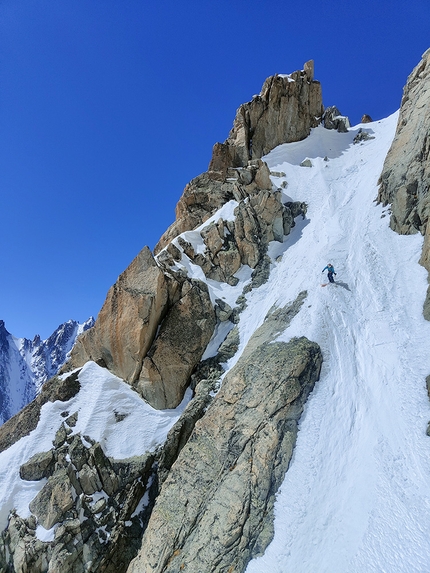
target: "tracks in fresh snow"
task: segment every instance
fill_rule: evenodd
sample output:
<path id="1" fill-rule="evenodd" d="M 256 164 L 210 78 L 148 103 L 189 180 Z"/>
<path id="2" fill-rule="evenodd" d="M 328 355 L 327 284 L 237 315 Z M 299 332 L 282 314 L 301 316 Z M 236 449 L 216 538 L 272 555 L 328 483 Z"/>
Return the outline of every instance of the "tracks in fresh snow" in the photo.
<path id="1" fill-rule="evenodd" d="M 320 573 L 424 573 L 430 562 L 430 440 L 425 434 L 430 409 L 424 386 L 426 377 L 430 372 L 430 358 L 427 351 L 430 327 L 421 314 L 426 287 L 426 272 L 417 264 L 422 240 L 419 236 L 402 237 L 388 229 L 388 219 L 381 219 L 382 207 L 373 204 L 380 170 L 394 130 L 394 122 L 390 125 L 375 125 L 376 139 L 361 146 L 353 146 L 329 163 L 314 158 L 312 170 L 279 161 L 275 166 L 269 162 L 271 169 L 285 172 L 289 183 L 288 192 L 293 198 L 308 201 L 308 224 L 300 230 L 300 241 L 288 237 L 282 262 L 274 270 L 264 292 L 253 295 L 262 304 L 284 304 L 302 290 L 310 292 L 302 310 L 281 339 L 304 335 L 320 344 L 324 358 L 321 378 L 308 402 L 302 421 L 293 460 L 278 497 L 275 509 L 275 538 L 263 557 L 250 563 L 247 573 L 306 573 L 313 571 Z M 334 264 L 340 284 L 320 288 L 320 271 L 329 261 Z M 311 286 L 316 273 L 319 281 Z"/>

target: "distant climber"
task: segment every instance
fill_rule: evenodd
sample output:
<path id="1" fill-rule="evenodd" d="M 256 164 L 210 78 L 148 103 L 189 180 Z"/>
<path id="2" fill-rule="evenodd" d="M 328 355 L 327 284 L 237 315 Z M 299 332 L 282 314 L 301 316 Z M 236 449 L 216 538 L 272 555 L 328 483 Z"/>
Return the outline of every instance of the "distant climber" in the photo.
<path id="1" fill-rule="evenodd" d="M 324 272 L 326 269 L 328 272 L 327 277 L 329 281 L 329 282 L 334 283 L 334 280 L 333 275 L 336 275 L 335 269 L 331 263 L 328 263 L 326 267 L 324 268 L 322 272 Z"/>

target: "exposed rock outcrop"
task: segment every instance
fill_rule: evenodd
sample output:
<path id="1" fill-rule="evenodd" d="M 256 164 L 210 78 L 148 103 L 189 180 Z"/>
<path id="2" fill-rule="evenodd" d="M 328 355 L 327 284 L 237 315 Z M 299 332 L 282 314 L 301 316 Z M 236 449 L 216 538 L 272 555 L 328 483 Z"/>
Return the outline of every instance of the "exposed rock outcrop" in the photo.
<path id="1" fill-rule="evenodd" d="M 325 109 L 323 120 L 323 124 L 326 129 L 336 130 L 341 133 L 347 133 L 349 128 L 351 127 L 349 119 L 347 116 L 343 116 L 339 110 L 336 106 L 331 106 Z"/>
<path id="2" fill-rule="evenodd" d="M 89 330 L 79 337 L 72 352 L 71 357 L 66 366 L 68 370 L 81 366 L 91 359 L 106 368 L 128 382 L 134 382 L 140 373 L 143 359 L 155 336 L 158 325 L 165 313 L 169 295 L 169 285 L 165 275 L 157 265 L 149 248 L 145 247 L 119 277 L 116 283 L 111 287 L 93 328 Z"/>
<path id="3" fill-rule="evenodd" d="M 289 234 L 294 224 L 295 217 L 306 212 L 306 205 L 301 202 L 289 202 L 283 205 L 281 190 L 273 188 L 267 166 L 263 161 L 256 159 L 248 162 L 247 168 L 229 169 L 229 181 L 232 197 L 239 203 L 234 210 L 234 220 L 225 220 L 221 218 L 208 224 L 201 229 L 200 234 L 205 246 L 205 252 L 195 252 L 194 247 L 181 236 L 158 254 L 157 259 L 167 272 L 181 260 L 182 253 L 194 263 L 202 268 L 206 278 L 234 285 L 238 280 L 234 275 L 242 265 L 247 265 L 253 269 L 257 267 L 265 255 L 269 243 L 274 240 L 282 242 L 284 236 Z M 178 221 L 177 232 L 182 221 Z M 185 193 L 180 202 L 186 199 Z"/>
<path id="4" fill-rule="evenodd" d="M 162 324 L 158 335 L 148 354 L 145 356 L 139 378 L 133 386 L 153 407 L 160 409 L 176 407 L 182 400 L 185 390 L 188 385 L 192 371 L 201 358 L 204 350 L 211 338 L 216 324 L 215 312 L 209 297 L 207 286 L 199 281 L 189 282 L 185 281 L 182 286 L 181 297 L 171 308 Z"/>
<path id="5" fill-rule="evenodd" d="M 209 166 L 209 171 L 224 171 L 229 167 L 245 167 L 250 159 L 260 158 L 280 144 L 301 140 L 308 136 L 312 127 L 316 127 L 319 123 L 323 114 L 322 95 L 320 83 L 314 79 L 314 68 L 313 61 L 309 61 L 304 65 L 304 70 L 295 72 L 289 75 L 275 75 L 266 79 L 260 93 L 249 102 L 241 105 L 237 111 L 232 130 L 224 144 L 216 144 L 213 151 L 213 157 Z"/>
<path id="6" fill-rule="evenodd" d="M 242 572 L 252 557 L 263 552 L 273 534 L 272 513 L 275 494 L 289 465 L 297 433 L 297 424 L 304 402 L 318 377 L 321 363 L 321 354 L 317 345 L 303 338 L 286 343 L 271 342 L 282 323 L 282 316 L 286 309 L 274 313 L 253 336 L 235 367 L 225 378 L 221 389 L 204 416 L 197 424 L 189 440 L 183 448 L 162 487 L 146 530 L 138 557 L 130 564 L 129 573 L 177 572 L 184 570 L 190 573 L 233 571 Z"/>
<path id="7" fill-rule="evenodd" d="M 320 83 L 314 79 L 314 66 L 312 60 L 304 65 L 304 70 L 295 72 L 289 75 L 275 75 L 268 78 L 264 83 L 260 94 L 238 108 L 231 133 L 225 142 L 215 144 L 208 172 L 194 179 L 186 187 L 176 209 L 176 220 L 161 238 L 155 249 L 156 253 L 160 252 L 172 239 L 182 232 L 193 229 L 202 223 L 209 217 L 223 204 L 233 197 L 231 168 L 247 168 L 250 160 L 259 159 L 280 144 L 301 140 L 308 136 L 312 127 L 316 127 L 320 122 L 324 111 Z M 267 182 L 259 181 L 257 176 L 256 183 L 262 190 L 270 187 Z M 247 184 L 245 178 L 250 174 L 244 173 L 239 179 L 241 184 Z M 238 177 L 233 173 L 233 180 Z"/>
<path id="8" fill-rule="evenodd" d="M 177 280 L 171 275 L 166 275 L 157 264 L 148 247 L 145 247 L 122 274 L 109 292 L 93 328 L 79 338 L 63 371 L 79 367 L 92 359 L 132 385 L 155 409 L 174 408 L 181 402 L 193 369 L 200 359 L 212 335 L 216 322 L 215 314 L 206 285 L 198 281 Z M 183 345 L 185 333 L 187 344 Z"/>
<path id="9" fill-rule="evenodd" d="M 152 505 L 150 495 L 153 482 L 153 470 L 154 454 L 149 453 L 125 460 L 112 460 L 105 455 L 99 443 L 90 443 L 79 434 L 71 435 L 71 428 L 66 421 L 60 428 L 50 451 L 37 454 L 20 468 L 21 479 L 33 481 L 48 479 L 30 505 L 31 516 L 25 519 L 14 513 L 10 516 L 8 527 L 0 535 L 0 571 L 9 571 L 33 573 L 80 573 L 85 571 L 118 573 L 125 570 L 131 559 L 136 555 Z M 53 542 L 42 542 L 34 533 L 38 524 L 48 530 L 56 526 Z M 146 494 L 146 502 L 137 510 L 138 504 Z"/>
<path id="10" fill-rule="evenodd" d="M 386 158 L 380 180 L 380 187 L 377 200 L 385 204 L 391 203 L 391 212 L 390 227 L 401 234 L 421 233 L 426 236 L 420 263 L 430 272 L 430 226 L 429 222 L 430 206 L 430 57 L 430 49 L 424 53 L 421 61 L 410 75 L 404 89 L 395 138 Z M 430 306 L 427 300 L 425 311 L 426 318 L 430 319 Z M 429 300 L 430 293 L 426 296 Z"/>

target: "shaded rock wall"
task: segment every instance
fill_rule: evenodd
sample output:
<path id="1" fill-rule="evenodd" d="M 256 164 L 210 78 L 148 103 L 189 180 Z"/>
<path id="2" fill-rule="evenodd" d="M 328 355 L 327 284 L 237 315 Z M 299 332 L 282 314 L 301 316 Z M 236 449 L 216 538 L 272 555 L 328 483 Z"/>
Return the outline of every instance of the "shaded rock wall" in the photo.
<path id="1" fill-rule="evenodd" d="M 380 180 L 378 202 L 391 203 L 391 213 L 390 225 L 393 230 L 402 234 L 422 233 L 425 237 L 423 251 L 420 263 L 430 271 L 430 225 L 429 220 L 430 206 L 430 49 L 424 53 L 421 61 L 412 72 L 407 81 L 403 94 L 395 138 L 386 158 Z M 428 293 L 424 311 L 426 318 L 430 320 L 430 293 Z"/>
<path id="2" fill-rule="evenodd" d="M 178 572 L 184 570 L 191 573 L 231 571 L 242 572 L 252 557 L 263 552 L 273 535 L 273 506 L 275 494 L 282 481 L 290 461 L 297 433 L 297 424 L 304 402 L 318 377 L 322 358 L 318 346 L 304 338 L 295 339 L 288 343 L 269 343 L 274 337 L 274 331 L 281 326 L 282 314 L 274 313 L 273 317 L 255 333 L 234 369 L 225 377 L 221 389 L 204 416 L 196 425 L 190 438 L 181 451 L 162 487 L 147 527 L 139 554 L 128 569 L 128 573 Z"/>

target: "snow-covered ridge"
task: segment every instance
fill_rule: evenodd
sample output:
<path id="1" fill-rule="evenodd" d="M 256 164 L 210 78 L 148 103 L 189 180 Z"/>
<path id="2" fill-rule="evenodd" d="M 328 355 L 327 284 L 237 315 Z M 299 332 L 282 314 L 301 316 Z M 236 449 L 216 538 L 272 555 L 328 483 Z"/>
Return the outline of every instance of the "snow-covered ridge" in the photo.
<path id="1" fill-rule="evenodd" d="M 272 307 L 284 307 L 306 291 L 305 303 L 278 340 L 287 341 L 298 335 L 319 343 L 325 360 L 320 379 L 305 408 L 293 458 L 275 505 L 275 537 L 263 556 L 249 563 L 247 573 L 361 573 L 365 572 L 424 573 L 430 562 L 430 441 L 425 432 L 430 413 L 424 380 L 430 372 L 430 357 L 427 352 L 430 327 L 421 314 L 427 286 L 426 271 L 418 265 L 423 240 L 420 235 L 400 236 L 389 229 L 388 209 L 375 204 L 378 178 L 395 130 L 397 113 L 384 120 L 352 128 L 343 134 L 317 127 L 306 140 L 279 146 L 264 158 L 274 173 L 272 180 L 278 188 L 285 182 L 289 200 L 307 202 L 308 210 L 282 243 L 270 242 L 271 273 L 267 283 L 246 293 L 247 306 L 239 316 L 239 350 L 224 366 L 229 372 Z M 168 430 L 179 417 L 186 402 L 173 411 L 156 411 L 145 404 L 129 386 L 91 362 L 80 372 L 81 392 L 69 401 L 45 404 L 37 429 L 0 455 L 1 519 L 15 506 L 21 516 L 29 515 L 28 504 L 44 482 L 23 482 L 18 476 L 19 466 L 37 451 L 49 450 L 66 411 L 78 412 L 78 423 L 72 431 L 99 441 L 106 454 L 117 459 L 140 454 L 163 443 Z M 206 279 L 202 270 L 183 254 L 177 266 L 207 284 L 212 297 L 233 301 L 250 279 L 244 266 L 236 275 L 240 282 L 234 287 Z M 200 232 L 204 227 L 182 234 L 198 253 L 203 247 Z M 327 284 L 321 271 L 329 261 L 335 265 L 336 285 Z M 218 329 L 204 356 L 213 356 L 226 333 Z M 232 201 L 214 215 L 213 220 L 232 218 L 236 202 Z M 362 127 L 375 138 L 354 145 L 354 138 Z M 55 532 L 43 532 L 39 526 L 38 535 L 49 541 Z M 312 167 L 300 167 L 305 158 L 311 159 Z M 104 492 L 98 492 L 93 501 L 100 500 Z"/>
<path id="2" fill-rule="evenodd" d="M 0 320 L 0 425 L 19 411 L 38 394 L 43 383 L 54 375 L 67 359 L 78 335 L 91 327 L 95 323 L 92 317 L 83 323 L 70 320 L 60 326 L 45 340 L 41 340 L 40 336 L 36 335 L 33 340 L 15 337 L 6 330 L 4 322 Z"/>
<path id="3" fill-rule="evenodd" d="M 126 383 L 94 363 L 89 361 L 78 375 L 81 388 L 78 394 L 67 402 L 47 402 L 42 408 L 39 422 L 36 429 L 0 454 L 0 531 L 6 527 L 10 510 L 15 509 L 22 518 L 30 515 L 29 504 L 47 481 L 43 480 L 31 482 L 22 480 L 19 475 L 19 467 L 34 454 L 50 450 L 56 433 L 64 420 L 64 412 L 77 412 L 77 422 L 72 434 L 80 434 L 100 443 L 106 454 L 118 460 L 140 455 L 147 451 L 152 451 L 165 440 L 168 431 L 180 415 L 190 398 L 190 392 L 187 392 L 183 402 L 176 410 L 157 411 L 144 402 Z M 42 527 L 39 531 L 40 537 L 51 541 L 54 531 L 48 534 Z"/>

